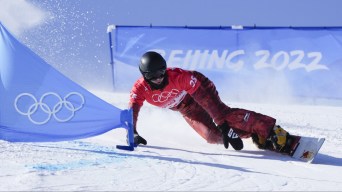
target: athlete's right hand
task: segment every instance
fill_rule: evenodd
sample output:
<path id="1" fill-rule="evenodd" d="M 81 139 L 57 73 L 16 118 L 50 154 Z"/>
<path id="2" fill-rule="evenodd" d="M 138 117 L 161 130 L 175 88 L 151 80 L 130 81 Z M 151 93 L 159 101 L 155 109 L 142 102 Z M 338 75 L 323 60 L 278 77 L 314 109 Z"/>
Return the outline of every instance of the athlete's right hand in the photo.
<path id="1" fill-rule="evenodd" d="M 228 149 L 230 143 L 232 146 L 235 150 L 239 150 L 243 149 L 243 143 L 240 137 L 235 133 L 233 129 L 228 126 L 227 122 L 224 122 L 224 123 L 218 126 L 217 128 L 221 131 L 222 135 L 223 143 L 225 148 Z"/>
<path id="2" fill-rule="evenodd" d="M 134 144 L 137 146 L 140 144 L 146 145 L 147 143 L 147 142 L 144 138 L 137 134 L 134 134 Z"/>

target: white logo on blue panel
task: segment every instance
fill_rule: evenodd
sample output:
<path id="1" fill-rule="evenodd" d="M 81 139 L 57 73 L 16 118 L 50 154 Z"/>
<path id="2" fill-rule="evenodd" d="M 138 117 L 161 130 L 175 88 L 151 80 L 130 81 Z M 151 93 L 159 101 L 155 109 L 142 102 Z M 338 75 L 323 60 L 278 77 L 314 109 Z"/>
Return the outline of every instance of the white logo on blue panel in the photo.
<path id="1" fill-rule="evenodd" d="M 43 94 L 39 100 L 33 95 L 29 93 L 21 93 L 16 97 L 14 102 L 14 106 L 16 110 L 19 114 L 27 116 L 30 121 L 35 124 L 40 125 L 47 123 L 52 117 L 58 122 L 66 122 L 70 120 L 75 116 L 75 112 L 83 108 L 85 101 L 83 95 L 77 92 L 70 92 L 63 98 L 56 93 L 52 92 L 48 92 Z M 30 99 L 33 101 L 26 108 L 19 104 L 21 99 L 26 99 Z M 38 110 L 46 114 L 45 118 L 37 120 L 33 116 L 38 113 Z M 53 104 L 43 101 L 47 100 L 47 97 L 54 98 L 55 102 Z M 76 102 L 71 101 L 70 97 L 75 97 L 80 101 Z M 62 116 L 57 114 L 63 114 L 61 110 L 68 112 L 68 115 Z"/>

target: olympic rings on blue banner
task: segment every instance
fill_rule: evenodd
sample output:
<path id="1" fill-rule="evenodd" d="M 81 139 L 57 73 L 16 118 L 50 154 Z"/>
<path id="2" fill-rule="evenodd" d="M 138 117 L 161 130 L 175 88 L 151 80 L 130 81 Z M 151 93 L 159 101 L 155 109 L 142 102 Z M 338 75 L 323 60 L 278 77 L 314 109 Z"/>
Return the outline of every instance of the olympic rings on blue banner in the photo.
<path id="1" fill-rule="evenodd" d="M 76 111 L 80 110 L 83 106 L 85 102 L 84 96 L 77 92 L 71 92 L 68 94 L 63 98 L 59 95 L 56 93 L 52 92 L 48 92 L 44 94 L 43 94 L 39 100 L 33 95 L 29 93 L 22 93 L 18 95 L 15 99 L 14 104 L 14 106 L 16 110 L 19 114 L 27 116 L 30 121 L 35 124 L 40 125 L 47 123 L 51 118 L 53 115 L 54 119 L 58 122 L 66 122 L 70 120 L 74 117 Z M 24 97 L 28 97 L 33 100 L 33 103 L 28 107 L 27 111 L 22 111 L 24 110 L 19 109 L 18 104 L 19 99 L 21 99 Z M 32 117 L 39 109 L 48 115 L 47 116 L 46 118 L 40 121 L 34 120 Z M 49 106 L 48 104 L 44 102 L 44 99 L 49 96 L 53 96 L 57 98 L 57 102 L 53 106 Z M 70 111 L 70 115 L 66 117 L 62 118 L 58 117 L 57 115 L 63 108 L 69 111 Z M 80 103 L 77 107 L 68 99 L 72 96 L 76 96 L 80 98 Z"/>

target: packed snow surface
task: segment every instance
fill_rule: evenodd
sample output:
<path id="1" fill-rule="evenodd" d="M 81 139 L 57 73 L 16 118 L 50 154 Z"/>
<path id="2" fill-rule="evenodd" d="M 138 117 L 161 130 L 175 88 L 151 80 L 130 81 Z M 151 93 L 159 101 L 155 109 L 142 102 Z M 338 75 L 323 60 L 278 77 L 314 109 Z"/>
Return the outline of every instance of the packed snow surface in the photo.
<path id="1" fill-rule="evenodd" d="M 75 191 L 79 190 L 98 191 L 202 191 L 342 191 L 342 185 L 342 122 L 342 107 L 311 105 L 288 105 L 245 103 L 233 103 L 223 99 L 229 106 L 243 108 L 255 111 L 275 117 L 280 125 L 293 134 L 327 138 L 316 158 L 312 164 L 306 163 L 281 154 L 257 149 L 250 139 L 244 139 L 245 148 L 241 151 L 234 151 L 231 147 L 227 150 L 221 145 L 208 144 L 188 126 L 179 113 L 165 109 L 160 109 L 145 103 L 139 117 L 138 128 L 139 132 L 147 141 L 149 145 L 138 147 L 134 152 L 115 149 L 117 145 L 126 145 L 126 129 L 116 129 L 96 137 L 80 140 L 50 143 L 13 143 L 0 141 L 0 190 L 5 191 Z M 92 92 L 111 104 L 123 109 L 127 107 L 128 94 L 103 92 Z"/>

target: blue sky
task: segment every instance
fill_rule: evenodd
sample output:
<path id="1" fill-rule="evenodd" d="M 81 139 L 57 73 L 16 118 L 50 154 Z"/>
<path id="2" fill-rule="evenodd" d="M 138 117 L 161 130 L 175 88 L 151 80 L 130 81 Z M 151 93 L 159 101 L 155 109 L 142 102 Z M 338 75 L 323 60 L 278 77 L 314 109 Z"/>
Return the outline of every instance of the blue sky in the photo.
<path id="1" fill-rule="evenodd" d="M 342 26 L 342 17 L 339 10 L 342 5 L 342 1 L 336 0 L 327 0 L 323 1 L 313 0 L 303 0 L 299 1 L 291 0 L 286 1 L 264 0 L 241 0 L 237 1 L 225 0 L 175 0 L 171 1 L 159 0 L 97 0 L 74 0 L 70 1 L 46 0 L 0 0 L 0 21 L 24 43 L 49 63 L 66 75 L 82 85 L 92 84 L 107 86 L 111 85 L 111 80 L 109 61 L 108 38 L 106 30 L 108 24 L 124 25 L 184 26 L 229 26 L 234 25 L 255 26 Z M 96 77 L 89 82 L 88 75 Z"/>

